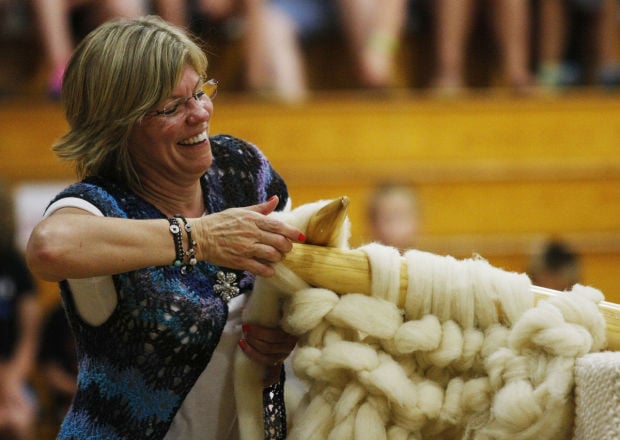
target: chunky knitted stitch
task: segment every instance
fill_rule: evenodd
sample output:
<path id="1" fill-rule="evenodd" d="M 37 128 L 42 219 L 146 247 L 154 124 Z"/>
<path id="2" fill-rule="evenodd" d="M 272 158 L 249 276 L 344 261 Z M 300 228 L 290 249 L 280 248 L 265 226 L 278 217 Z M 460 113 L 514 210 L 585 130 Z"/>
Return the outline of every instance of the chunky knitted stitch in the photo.
<path id="1" fill-rule="evenodd" d="M 90 326 L 79 317 L 67 281 L 61 283 L 62 296 L 77 343 L 79 365 L 78 388 L 73 404 L 61 427 L 59 439 L 113 440 L 118 439 L 162 439 L 184 399 L 211 358 L 227 319 L 227 305 L 214 291 L 215 275 L 220 269 L 207 262 L 199 262 L 191 274 L 181 275 L 180 268 L 171 266 L 149 267 L 112 276 L 118 297 L 117 307 L 107 321 L 98 327 Z M 280 197 L 280 210 L 288 198 L 286 186 L 258 149 L 243 141 L 227 136 L 212 137 L 213 164 L 201 180 L 206 207 L 209 214 L 233 207 L 246 206 L 262 202 L 274 194 Z M 106 216 L 139 219 L 165 218 L 164 214 L 155 207 L 123 186 L 97 178 L 88 178 L 67 188 L 55 198 L 79 197 L 97 206 Z M 266 426 L 271 438 L 283 438 L 287 435 L 281 383 L 264 391 Z M 240 288 L 245 292 L 251 288 L 254 280 L 250 274 L 236 271 Z"/>

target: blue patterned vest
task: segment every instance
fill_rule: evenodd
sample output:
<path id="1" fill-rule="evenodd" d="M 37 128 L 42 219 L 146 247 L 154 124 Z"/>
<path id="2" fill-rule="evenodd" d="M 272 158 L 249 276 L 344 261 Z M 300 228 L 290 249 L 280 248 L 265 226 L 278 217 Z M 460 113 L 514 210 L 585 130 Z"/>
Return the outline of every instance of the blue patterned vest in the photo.
<path id="1" fill-rule="evenodd" d="M 214 292 L 215 274 L 220 269 L 207 262 L 199 262 L 190 274 L 181 275 L 180 268 L 171 266 L 150 267 L 113 276 L 118 300 L 115 310 L 106 322 L 96 327 L 87 324 L 78 316 L 67 281 L 61 282 L 61 292 L 72 329 L 76 337 L 79 364 L 78 389 L 71 408 L 62 425 L 58 439 L 90 440 L 143 439 L 162 439 L 186 396 L 209 361 L 218 342 L 227 318 L 227 305 Z M 207 211 L 213 213 L 232 207 L 246 206 L 264 201 L 273 194 L 280 196 L 282 208 L 288 197 L 284 182 L 255 147 L 241 140 L 227 136 L 216 136 L 211 139 L 214 161 L 201 181 Z M 156 208 L 124 187 L 98 178 L 88 178 L 65 189 L 55 198 L 78 197 L 96 205 L 106 216 L 137 219 L 166 218 Z M 250 290 L 254 278 L 248 273 L 236 272 L 241 290 Z M 273 420 L 273 415 L 265 414 L 276 426 L 285 437 L 285 420 Z M 144 243 L 144 252 L 148 252 L 148 243 Z"/>

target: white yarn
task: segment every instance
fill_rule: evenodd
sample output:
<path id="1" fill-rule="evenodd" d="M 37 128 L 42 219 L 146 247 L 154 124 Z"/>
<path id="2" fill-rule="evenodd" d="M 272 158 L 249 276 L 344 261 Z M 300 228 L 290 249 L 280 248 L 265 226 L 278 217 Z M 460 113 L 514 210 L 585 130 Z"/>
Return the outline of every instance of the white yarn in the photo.
<path id="1" fill-rule="evenodd" d="M 570 438 L 573 415 L 573 370 L 576 357 L 601 350 L 605 344 L 605 323 L 596 305 L 603 295 L 594 289 L 577 286 L 572 292 L 535 304 L 529 279 L 523 274 L 510 273 L 493 267 L 480 258 L 461 260 L 413 250 L 406 253 L 408 282 L 403 310 L 399 308 L 401 259 L 395 249 L 373 244 L 361 248 L 369 257 L 372 280 L 372 297 L 354 292 L 341 296 L 327 290 L 309 287 L 295 275 L 278 267 L 277 275 L 255 288 L 254 299 L 262 297 L 261 286 L 277 292 L 283 302 L 282 327 L 301 338 L 292 363 L 296 374 L 309 383 L 309 390 L 295 413 L 288 438 L 294 440 L 319 439 L 515 439 L 558 440 Z"/>
<path id="2" fill-rule="evenodd" d="M 367 335 L 381 339 L 389 339 L 394 335 L 403 322 L 402 313 L 394 303 L 383 301 L 376 301 L 376 299 L 362 294 L 351 293 L 343 296 L 329 312 L 323 317 L 329 322 L 335 326 L 341 328 L 347 328 L 355 330 L 359 332 L 363 335 Z"/>
<path id="3" fill-rule="evenodd" d="M 572 412 L 571 397 L 574 358 L 589 351 L 600 350 L 604 342 L 604 324 L 593 300 L 574 293 L 535 306 L 528 279 L 523 275 L 504 272 L 479 259 L 462 262 L 416 251 L 412 253 L 417 269 L 415 277 L 431 291 L 423 291 L 410 282 L 407 296 L 406 315 L 420 318 L 403 322 L 400 315 L 387 306 L 384 299 L 356 294 L 344 295 L 324 319 L 334 326 L 333 332 L 347 339 L 331 343 L 319 340 L 313 348 L 321 351 L 324 355 L 314 357 L 312 365 L 294 362 L 295 370 L 312 378 L 329 386 L 330 394 L 336 388 L 343 392 L 354 383 L 365 387 L 368 397 L 349 410 L 359 413 L 370 395 L 382 397 L 389 412 L 386 427 L 397 426 L 411 435 L 427 439 L 451 438 L 562 439 L 570 432 Z M 384 322 L 373 334 L 367 323 L 392 320 L 398 325 L 393 333 Z M 307 435 L 295 421 L 290 439 L 306 439 Z M 351 431 L 332 420 L 334 436 Z M 312 387 L 309 398 L 321 398 L 324 387 Z M 295 416 L 295 420 L 314 417 L 310 411 L 300 411 Z M 338 319 L 332 319 L 341 302 L 346 305 Z M 356 423 L 352 436 L 335 438 L 362 438 Z M 442 274 L 443 282 L 424 274 L 426 267 L 433 275 Z M 429 331 L 416 336 L 415 328 Z M 411 366 L 403 357 L 414 360 L 417 365 Z M 422 399 L 420 389 L 423 382 L 426 392 Z M 337 370 L 345 370 L 348 374 L 335 374 Z M 369 350 L 361 348 L 362 343 L 368 344 Z M 383 438 L 383 431 L 372 434 Z M 379 364 L 373 349 L 379 353 Z M 340 420 L 349 420 L 350 413 Z"/>
<path id="4" fill-rule="evenodd" d="M 263 388 L 262 381 L 264 373 L 264 368 L 257 365 L 238 348 L 235 354 L 234 372 L 235 398 L 239 423 L 240 437 L 244 440 L 262 440 L 264 436 L 263 405 Z M 273 278 L 265 278 L 257 277 L 254 287 L 255 294 L 251 295 L 245 309 L 243 318 L 245 322 L 260 324 L 266 326 L 278 326 L 281 316 L 280 297 L 288 292 L 297 292 L 310 287 L 304 281 L 283 265 L 275 265 L 276 273 Z M 314 203 L 301 206 L 292 211 L 275 212 L 271 215 L 296 226 L 305 231 L 312 215 L 329 201 L 319 201 Z M 348 236 L 348 229 L 339 239 L 338 245 L 344 246 Z"/>
<path id="5" fill-rule="evenodd" d="M 371 293 L 373 297 L 382 298 L 394 304 L 399 304 L 400 286 L 400 267 L 401 257 L 400 253 L 397 249 L 375 243 L 371 243 L 358 248 L 366 253 L 369 260 L 371 271 Z"/>

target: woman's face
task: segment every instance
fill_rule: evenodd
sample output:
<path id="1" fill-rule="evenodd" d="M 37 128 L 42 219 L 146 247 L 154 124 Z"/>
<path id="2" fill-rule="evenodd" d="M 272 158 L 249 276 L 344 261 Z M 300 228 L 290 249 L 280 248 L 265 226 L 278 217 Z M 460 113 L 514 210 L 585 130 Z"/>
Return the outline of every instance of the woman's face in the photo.
<path id="1" fill-rule="evenodd" d="M 212 160 L 211 148 L 208 136 L 209 125 L 213 110 L 213 102 L 206 96 L 200 97 L 201 87 L 203 81 L 193 68 L 185 66 L 180 81 L 169 97 L 153 111 L 146 115 L 140 124 L 136 125 L 131 133 L 129 141 L 129 151 L 135 168 L 143 184 L 151 181 L 161 185 L 168 180 L 175 183 L 194 182 L 210 167 Z"/>

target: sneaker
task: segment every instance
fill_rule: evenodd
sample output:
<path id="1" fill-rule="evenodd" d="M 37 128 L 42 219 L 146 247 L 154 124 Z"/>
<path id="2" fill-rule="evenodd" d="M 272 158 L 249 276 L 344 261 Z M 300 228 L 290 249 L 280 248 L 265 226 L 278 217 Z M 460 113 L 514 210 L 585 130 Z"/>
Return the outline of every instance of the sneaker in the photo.
<path id="1" fill-rule="evenodd" d="M 557 64 L 543 64 L 539 70 L 537 76 L 538 83 L 542 86 L 552 88 L 560 88 L 574 86 L 579 83 L 581 76 L 581 72 L 578 66 L 571 63 L 561 63 Z"/>
<path id="2" fill-rule="evenodd" d="M 605 88 L 615 88 L 620 86 L 620 64 L 615 64 L 607 66 L 600 68 L 597 75 L 597 83 Z"/>

